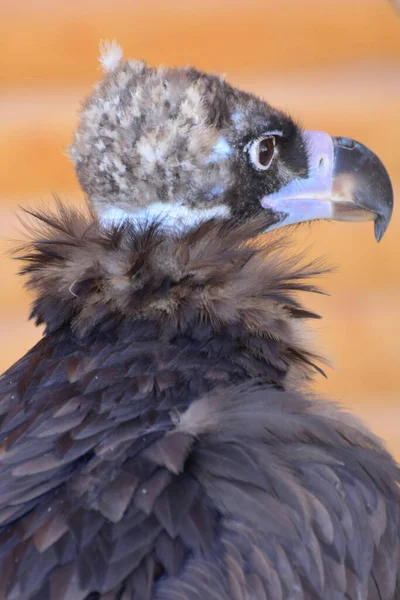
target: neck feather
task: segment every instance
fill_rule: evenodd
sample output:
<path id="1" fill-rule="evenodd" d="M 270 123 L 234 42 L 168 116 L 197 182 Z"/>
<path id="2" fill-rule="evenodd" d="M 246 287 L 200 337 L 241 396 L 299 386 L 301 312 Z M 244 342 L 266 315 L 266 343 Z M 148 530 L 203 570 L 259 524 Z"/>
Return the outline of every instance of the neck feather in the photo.
<path id="1" fill-rule="evenodd" d="M 289 372 L 300 368 L 305 378 L 314 370 L 319 370 L 302 326 L 304 319 L 318 316 L 304 309 L 296 297 L 298 291 L 318 292 L 308 280 L 324 270 L 314 265 L 302 268 L 294 257 L 288 257 L 285 238 L 275 232 L 266 235 L 263 244 L 256 244 L 253 239 L 266 223 L 255 221 L 238 226 L 231 221 L 207 221 L 183 234 L 167 234 L 163 226 L 154 222 L 146 227 L 125 219 L 122 225 L 105 228 L 92 216 L 84 216 L 61 206 L 58 215 L 34 214 L 40 227 L 32 242 L 24 247 L 18 257 L 26 263 L 21 272 L 28 275 L 28 286 L 36 295 L 31 316 L 40 324 L 44 323 L 48 336 L 60 331 L 90 345 L 92 338 L 111 331 L 116 335 L 138 321 L 151 323 L 163 338 L 173 339 L 177 336 L 191 336 L 203 327 L 213 331 L 217 340 L 226 339 L 238 346 L 241 361 L 249 361 Z"/>

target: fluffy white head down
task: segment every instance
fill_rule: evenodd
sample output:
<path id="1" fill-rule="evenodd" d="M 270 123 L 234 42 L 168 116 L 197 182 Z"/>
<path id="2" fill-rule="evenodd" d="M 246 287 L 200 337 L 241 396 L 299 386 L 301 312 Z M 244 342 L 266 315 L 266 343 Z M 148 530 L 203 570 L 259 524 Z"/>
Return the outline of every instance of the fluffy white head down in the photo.
<path id="1" fill-rule="evenodd" d="M 110 40 L 100 41 L 100 54 L 99 61 L 104 71 L 107 72 L 115 70 L 121 61 L 123 57 L 123 49 L 119 46 L 115 40 L 109 41 Z"/>

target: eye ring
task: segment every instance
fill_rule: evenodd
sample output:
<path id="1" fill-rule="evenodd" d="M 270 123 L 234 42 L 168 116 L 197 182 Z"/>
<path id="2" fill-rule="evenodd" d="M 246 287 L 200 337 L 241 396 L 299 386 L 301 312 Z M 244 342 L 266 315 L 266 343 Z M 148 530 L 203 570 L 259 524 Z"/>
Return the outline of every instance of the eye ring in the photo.
<path id="1" fill-rule="evenodd" d="M 253 167 L 258 170 L 263 171 L 268 170 L 274 158 L 276 149 L 276 135 L 267 134 L 259 137 L 248 144 L 247 149 L 248 154 Z"/>

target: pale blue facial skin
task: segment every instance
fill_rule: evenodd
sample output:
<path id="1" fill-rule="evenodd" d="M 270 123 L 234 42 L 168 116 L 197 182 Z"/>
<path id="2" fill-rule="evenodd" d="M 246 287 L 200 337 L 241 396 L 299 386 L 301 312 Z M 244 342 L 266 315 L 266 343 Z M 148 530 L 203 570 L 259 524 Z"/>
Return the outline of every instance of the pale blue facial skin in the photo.
<path id="1" fill-rule="evenodd" d="M 221 160 L 228 158 L 232 153 L 232 148 L 228 142 L 225 137 L 220 137 L 215 144 L 211 154 L 207 161 L 208 164 L 217 163 Z"/>
<path id="2" fill-rule="evenodd" d="M 225 189 L 223 186 L 217 185 L 215 186 L 205 194 L 206 199 L 211 199 L 223 195 L 225 191 Z"/>
<path id="3" fill-rule="evenodd" d="M 232 121 L 237 124 L 239 124 L 243 119 L 243 113 L 239 111 L 236 111 L 232 116 Z"/>

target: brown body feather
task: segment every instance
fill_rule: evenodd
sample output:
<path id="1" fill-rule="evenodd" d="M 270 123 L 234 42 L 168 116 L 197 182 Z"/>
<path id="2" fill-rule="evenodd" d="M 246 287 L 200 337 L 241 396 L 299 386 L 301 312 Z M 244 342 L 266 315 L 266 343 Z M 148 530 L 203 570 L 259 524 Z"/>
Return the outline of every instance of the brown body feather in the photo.
<path id="1" fill-rule="evenodd" d="M 399 533 L 400 515 L 397 466 L 378 440 L 356 421 L 329 404 L 310 400 L 293 390 L 292 381 L 305 381 L 315 370 L 316 357 L 308 351 L 301 335 L 301 319 L 312 316 L 295 300 L 297 290 L 315 291 L 308 280 L 318 269 L 299 267 L 284 255 L 280 240 L 270 235 L 262 248 L 248 242 L 262 227 L 256 221 L 240 226 L 209 222 L 180 237 L 166 236 L 156 224 L 140 230 L 128 225 L 106 232 L 93 219 L 62 210 L 59 217 L 40 217 L 47 231 L 23 253 L 30 284 L 36 295 L 32 316 L 46 327 L 45 337 L 0 379 L 0 600 L 147 600 L 317 600 L 393 600 L 400 597 L 396 584 L 400 553 Z"/>

